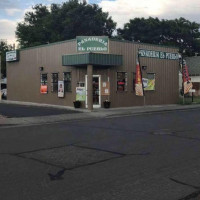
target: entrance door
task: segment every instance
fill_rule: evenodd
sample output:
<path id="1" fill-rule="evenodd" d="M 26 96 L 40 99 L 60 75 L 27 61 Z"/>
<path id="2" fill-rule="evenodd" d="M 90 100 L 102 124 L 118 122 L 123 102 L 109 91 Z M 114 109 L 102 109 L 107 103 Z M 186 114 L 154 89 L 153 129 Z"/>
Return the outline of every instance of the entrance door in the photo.
<path id="1" fill-rule="evenodd" d="M 93 84 L 92 82 L 93 86 L 93 108 L 100 108 L 101 106 L 101 79 L 100 75 L 93 75 Z M 86 77 L 86 82 L 85 80 L 86 84 L 86 109 L 87 107 L 87 74 Z"/>

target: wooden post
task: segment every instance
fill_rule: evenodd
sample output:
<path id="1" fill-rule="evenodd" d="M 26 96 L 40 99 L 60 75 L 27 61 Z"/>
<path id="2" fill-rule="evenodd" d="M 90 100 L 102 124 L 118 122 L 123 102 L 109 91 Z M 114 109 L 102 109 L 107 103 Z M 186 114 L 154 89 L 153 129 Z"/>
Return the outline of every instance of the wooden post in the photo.
<path id="1" fill-rule="evenodd" d="M 92 112 L 93 108 L 93 65 L 87 65 L 87 98 L 88 110 L 91 110 Z"/>

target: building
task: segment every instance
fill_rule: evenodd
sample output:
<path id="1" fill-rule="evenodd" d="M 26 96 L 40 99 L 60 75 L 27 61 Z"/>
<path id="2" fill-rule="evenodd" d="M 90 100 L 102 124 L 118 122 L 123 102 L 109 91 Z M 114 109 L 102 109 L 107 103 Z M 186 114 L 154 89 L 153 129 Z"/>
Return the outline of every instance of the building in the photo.
<path id="1" fill-rule="evenodd" d="M 179 95 L 178 88 L 178 74 L 179 70 L 178 49 L 155 45 L 113 40 L 106 37 L 94 36 L 81 36 L 72 40 L 54 43 L 10 52 L 7 55 L 7 84 L 8 92 L 7 97 L 9 100 L 61 105 L 72 106 L 75 100 L 81 100 L 81 107 L 90 109 L 103 107 L 103 102 L 107 100 L 111 102 L 111 107 L 123 107 L 147 105 L 170 104 L 177 103 Z M 136 60 L 139 54 L 140 63 L 145 87 L 145 99 L 135 95 L 135 78 Z"/>
<path id="2" fill-rule="evenodd" d="M 193 89 L 195 89 L 194 96 L 200 96 L 200 56 L 194 56 L 192 57 L 187 57 L 185 58 L 188 68 L 189 75 L 191 79 L 191 81 L 193 84 Z"/>

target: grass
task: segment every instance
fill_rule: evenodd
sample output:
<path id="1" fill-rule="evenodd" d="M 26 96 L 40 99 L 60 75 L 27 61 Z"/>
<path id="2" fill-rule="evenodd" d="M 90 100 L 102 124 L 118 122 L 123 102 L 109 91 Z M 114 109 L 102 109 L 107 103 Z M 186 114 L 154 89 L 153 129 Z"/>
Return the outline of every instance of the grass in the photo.
<path id="1" fill-rule="evenodd" d="M 184 99 L 184 104 L 183 101 L 183 97 L 180 97 L 178 103 L 178 104 L 185 105 L 196 104 L 200 104 L 200 96 L 194 96 L 193 99 L 193 103 L 192 100 L 192 96 L 185 96 Z"/>

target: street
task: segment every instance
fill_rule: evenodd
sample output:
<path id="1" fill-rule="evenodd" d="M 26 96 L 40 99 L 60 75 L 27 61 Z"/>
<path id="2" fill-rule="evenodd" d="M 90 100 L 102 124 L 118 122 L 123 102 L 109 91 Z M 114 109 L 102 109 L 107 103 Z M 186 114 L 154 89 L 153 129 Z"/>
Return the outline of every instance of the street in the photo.
<path id="1" fill-rule="evenodd" d="M 17 126 L 13 125 L 0 127 L 0 200 L 7 200 L 111 200 L 178 200 L 199 199 L 200 190 L 200 109 L 193 110 L 153 113 L 105 118 L 57 122 L 49 124 L 27 125 Z M 55 175 L 60 171 L 64 172 L 60 176 L 55 176 L 53 180 L 48 174 Z"/>

